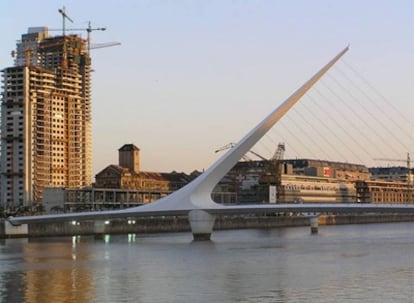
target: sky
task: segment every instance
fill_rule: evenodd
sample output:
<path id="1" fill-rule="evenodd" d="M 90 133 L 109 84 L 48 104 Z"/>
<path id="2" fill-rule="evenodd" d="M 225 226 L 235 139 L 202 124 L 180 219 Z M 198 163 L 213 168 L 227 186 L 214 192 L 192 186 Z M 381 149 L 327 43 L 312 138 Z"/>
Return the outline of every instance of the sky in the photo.
<path id="1" fill-rule="evenodd" d="M 222 154 L 213 152 L 231 142 L 236 142 L 349 43 L 351 49 L 344 57 L 346 64 L 334 72 L 337 78 L 325 83 L 308 100 L 308 111 L 293 113 L 280 129 L 273 132 L 267 143 L 255 146 L 255 151 L 270 158 L 278 142 L 282 141 L 287 145 L 285 157 L 309 157 L 374 165 L 371 157 L 377 156 L 403 159 L 406 153 L 414 150 L 414 140 L 409 136 L 413 129 L 410 123 L 414 113 L 413 95 L 414 90 L 414 1 L 351 0 L 345 1 L 314 0 L 270 1 L 226 0 L 198 1 L 80 0 L 54 1 L 0 0 L 1 45 L 0 52 L 0 68 L 11 66 L 13 61 L 10 55 L 18 40 L 28 27 L 41 26 L 57 29 L 62 28 L 62 20 L 58 10 L 63 7 L 74 23 L 67 22 L 67 28 L 86 28 L 89 20 L 93 27 L 107 27 L 106 31 L 92 31 L 92 43 L 121 42 L 120 46 L 92 50 L 93 73 L 92 78 L 93 174 L 118 161 L 118 148 L 127 143 L 133 143 L 141 149 L 141 169 L 148 171 L 190 171 L 207 169 Z M 374 137 L 371 133 L 352 135 L 359 129 L 364 129 L 377 120 L 371 117 L 357 119 L 353 111 L 338 108 L 336 112 L 322 112 L 328 105 L 312 106 L 313 99 L 331 99 L 329 92 L 344 71 L 348 73 L 354 68 L 388 101 L 388 105 L 375 107 L 385 113 L 383 120 L 387 118 L 390 104 L 406 117 L 402 120 L 397 114 L 393 121 L 404 121 L 403 126 L 390 127 L 391 131 L 372 126 L 384 135 L 380 141 L 370 141 Z M 329 155 L 330 143 L 345 136 L 325 132 L 339 126 L 333 126 L 341 116 L 348 116 L 342 123 L 351 137 Z M 315 128 L 299 116 L 309 116 L 312 111 L 316 113 L 309 120 L 318 122 Z M 307 142 L 314 132 L 319 133 L 319 139 Z M 398 142 L 392 143 L 394 133 L 398 133 Z M 377 103 L 378 97 L 369 96 L 369 100 Z M 339 95 L 346 95 L 348 91 L 339 89 Z M 85 37 L 87 32 L 76 32 Z"/>

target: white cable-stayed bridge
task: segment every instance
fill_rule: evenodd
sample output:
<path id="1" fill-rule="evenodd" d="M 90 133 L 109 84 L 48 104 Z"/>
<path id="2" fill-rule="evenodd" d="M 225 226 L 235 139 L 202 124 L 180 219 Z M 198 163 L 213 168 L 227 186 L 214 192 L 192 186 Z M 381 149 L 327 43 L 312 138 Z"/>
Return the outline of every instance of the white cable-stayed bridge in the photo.
<path id="1" fill-rule="evenodd" d="M 293 212 L 324 213 L 328 212 L 345 213 L 379 212 L 384 213 L 414 213 L 414 205 L 382 205 L 350 203 L 344 204 L 340 203 L 272 204 L 236 205 L 228 206 L 215 203 L 212 199 L 211 195 L 215 186 L 244 155 L 250 150 L 276 125 L 281 125 L 280 129 L 274 130 L 283 141 L 287 142 L 287 148 L 297 152 L 304 145 L 310 156 L 322 155 L 328 159 L 339 156 L 347 162 L 347 155 L 354 155 L 356 161 L 362 161 L 362 153 L 369 157 L 378 156 L 389 156 L 386 150 L 399 154 L 397 147 L 408 149 L 408 145 L 397 139 L 393 142 L 389 142 L 386 136 L 367 121 L 368 114 L 359 109 L 355 111 L 355 103 L 353 106 L 341 96 L 346 95 L 358 104 L 359 97 L 356 96 L 355 89 L 351 91 L 335 78 L 330 77 L 322 82 L 322 86 L 328 88 L 323 90 L 319 88 L 314 89 L 311 94 L 305 96 L 320 80 L 342 57 L 349 49 L 346 47 L 257 125 L 197 178 L 187 185 L 166 197 L 146 205 L 121 210 L 103 211 L 20 217 L 12 217 L 7 220 L 14 225 L 42 222 L 50 222 L 76 220 L 94 220 L 99 223 L 106 219 L 151 216 L 179 215 L 188 216 L 193 234 L 195 239 L 209 239 L 212 232 L 216 215 L 225 214 Z M 327 120 L 320 118 L 327 106 L 319 103 L 319 99 L 334 104 L 340 102 L 349 107 L 347 112 L 342 108 L 337 108 L 337 114 L 328 114 L 333 122 L 337 122 L 340 133 L 331 131 Z M 355 128 L 361 130 L 362 139 L 356 136 L 350 127 L 341 124 L 340 116 L 355 115 L 361 115 L 359 120 L 351 121 Z M 335 146 L 347 145 L 344 137 L 349 137 L 359 148 L 350 147 L 346 154 L 343 147 L 339 148 Z M 326 132 L 320 131 L 312 124 L 315 120 L 322 125 Z M 301 99 L 305 99 L 302 108 L 292 108 Z M 289 135 L 298 140 L 297 145 L 283 136 Z M 297 119 L 286 115 L 289 111 L 302 119 Z M 294 136 L 299 132 L 309 132 L 304 137 Z M 373 149 L 367 148 L 369 139 L 373 141 Z M 335 86 L 344 92 L 339 94 L 331 87 Z M 388 123 L 398 125 L 390 115 Z M 372 132 L 378 137 L 379 143 L 374 142 Z M 371 119 L 378 120 L 378 116 L 371 113 Z M 380 143 L 384 149 L 377 154 Z M 307 138 L 309 142 L 303 142 L 303 138 Z M 366 107 L 359 103 L 359 108 Z M 344 81 L 351 85 L 352 81 Z M 387 131 L 392 132 L 391 126 Z M 292 121 L 286 121 L 285 117 Z M 315 223 L 314 217 L 310 217 Z"/>

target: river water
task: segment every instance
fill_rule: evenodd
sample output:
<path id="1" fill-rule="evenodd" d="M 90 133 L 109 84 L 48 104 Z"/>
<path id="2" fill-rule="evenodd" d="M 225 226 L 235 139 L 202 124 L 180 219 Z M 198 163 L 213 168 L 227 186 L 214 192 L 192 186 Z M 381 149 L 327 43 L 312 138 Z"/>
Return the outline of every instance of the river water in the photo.
<path id="1" fill-rule="evenodd" d="M 310 235 L 309 227 L 215 231 L 210 242 L 192 242 L 191 233 L 140 235 L 136 234 L 107 236 L 102 240 L 96 240 L 92 237 L 76 237 L 33 239 L 9 239 L 0 241 L 0 302 L 32 302 L 37 303 L 54 302 L 219 302 L 414 302 L 414 223 L 380 224 L 332 226 L 321 226 L 318 235 Z"/>

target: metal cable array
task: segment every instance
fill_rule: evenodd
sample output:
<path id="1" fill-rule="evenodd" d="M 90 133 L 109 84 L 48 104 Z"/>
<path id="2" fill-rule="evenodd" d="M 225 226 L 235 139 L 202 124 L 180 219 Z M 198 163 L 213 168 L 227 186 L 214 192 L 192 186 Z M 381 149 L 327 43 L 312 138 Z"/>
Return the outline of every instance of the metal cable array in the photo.
<path id="1" fill-rule="evenodd" d="M 414 125 L 404 112 L 400 110 L 394 104 L 401 100 L 390 102 L 350 64 L 341 60 L 334 68 L 309 91 L 291 111 L 286 114 L 256 146 L 255 150 L 270 158 L 276 148 L 278 143 L 283 142 L 286 147 L 285 158 L 308 158 L 369 165 L 374 167 L 374 160 L 379 157 L 403 159 L 414 143 L 414 137 L 411 133 Z"/>

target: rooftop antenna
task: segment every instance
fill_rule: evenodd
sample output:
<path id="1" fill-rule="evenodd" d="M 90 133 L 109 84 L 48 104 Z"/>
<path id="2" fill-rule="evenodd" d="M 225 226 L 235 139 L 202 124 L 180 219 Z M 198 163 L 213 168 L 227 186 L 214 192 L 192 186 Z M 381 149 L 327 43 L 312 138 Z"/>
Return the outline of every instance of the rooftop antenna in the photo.
<path id="1" fill-rule="evenodd" d="M 65 36 L 65 19 L 67 19 L 71 22 L 73 23 L 73 20 L 67 15 L 65 11 L 65 7 L 63 5 L 63 8 L 58 10 L 58 11 L 62 16 L 62 35 Z"/>

